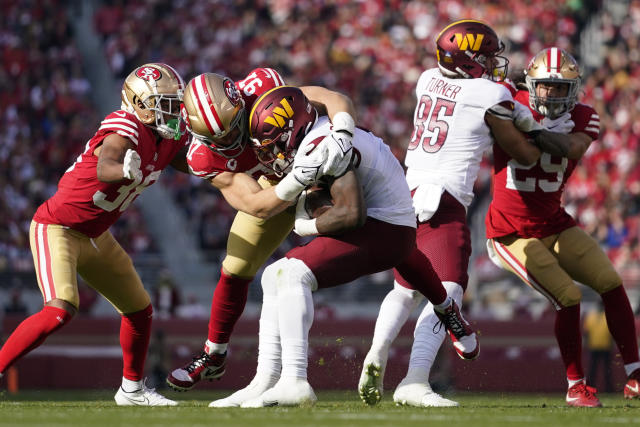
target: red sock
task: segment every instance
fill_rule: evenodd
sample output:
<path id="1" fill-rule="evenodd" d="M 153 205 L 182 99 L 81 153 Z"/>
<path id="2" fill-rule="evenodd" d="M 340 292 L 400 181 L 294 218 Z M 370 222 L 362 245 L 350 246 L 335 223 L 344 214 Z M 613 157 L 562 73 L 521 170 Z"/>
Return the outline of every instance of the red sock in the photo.
<path id="1" fill-rule="evenodd" d="M 72 317 L 66 310 L 60 308 L 48 306 L 44 306 L 40 312 L 34 314 L 21 322 L 7 340 L 0 351 L 0 373 L 4 373 L 8 367 L 9 367 L 20 358 L 43 343 L 47 337 L 70 321 Z"/>
<path id="2" fill-rule="evenodd" d="M 580 324 L 580 304 L 563 308 L 556 312 L 555 329 L 555 334 L 566 370 L 568 379 L 573 380 L 578 380 L 584 378 L 584 373 L 582 365 L 582 356 L 581 352 L 582 346 L 582 342 Z"/>
<path id="3" fill-rule="evenodd" d="M 123 354 L 123 377 L 133 381 L 138 381 L 143 378 L 144 370 L 144 366 L 147 354 L 151 330 L 153 309 L 151 303 L 144 309 L 134 313 L 121 316 L 120 335 L 120 342 Z"/>
<path id="4" fill-rule="evenodd" d="M 617 345 L 625 365 L 639 361 L 638 348 L 636 333 L 634 316 L 625 290 L 623 286 L 618 287 L 601 295 L 608 327 Z"/>
<path id="5" fill-rule="evenodd" d="M 422 293 L 432 304 L 437 305 L 443 303 L 447 296 L 446 290 L 443 286 L 430 261 L 424 253 L 417 249 L 415 249 L 404 262 L 395 268 L 402 278 L 408 282 L 414 289 Z"/>
<path id="6" fill-rule="evenodd" d="M 243 312 L 247 298 L 249 285 L 252 279 L 235 278 L 228 275 L 221 271 L 221 276 L 213 294 L 208 332 L 208 337 L 209 341 L 219 344 L 228 343 L 235 324 Z"/>

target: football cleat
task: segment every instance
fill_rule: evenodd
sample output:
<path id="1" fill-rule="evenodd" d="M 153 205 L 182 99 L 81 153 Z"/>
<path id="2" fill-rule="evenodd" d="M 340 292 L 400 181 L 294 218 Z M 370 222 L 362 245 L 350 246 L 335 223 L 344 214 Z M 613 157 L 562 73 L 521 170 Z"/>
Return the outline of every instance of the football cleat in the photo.
<path id="1" fill-rule="evenodd" d="M 220 378 L 225 373 L 226 357 L 226 352 L 223 354 L 214 353 L 210 355 L 203 351 L 199 356 L 193 358 L 193 360 L 182 368 L 176 369 L 170 373 L 166 380 L 167 384 L 173 389 L 177 391 L 185 391 L 189 390 L 198 382 L 202 380 L 211 380 Z"/>
<path id="2" fill-rule="evenodd" d="M 178 402 L 168 399 L 156 392 L 154 388 L 148 388 L 145 380 L 142 384 L 142 388 L 131 392 L 126 392 L 121 386 L 118 390 L 114 398 L 118 406 L 176 406 Z"/>
<path id="3" fill-rule="evenodd" d="M 636 399 L 640 398 L 640 383 L 638 380 L 630 378 L 625 385 L 623 393 L 625 399 Z"/>
<path id="4" fill-rule="evenodd" d="M 569 388 L 566 397 L 566 401 L 567 405 L 575 407 L 601 407 L 602 405 L 596 395 L 597 390 L 594 387 L 588 386 L 582 381 Z"/>
<path id="5" fill-rule="evenodd" d="M 216 400 L 210 403 L 209 407 L 223 408 L 230 407 L 239 407 L 246 401 L 257 398 L 263 393 L 274 386 L 278 381 L 279 377 L 275 376 L 258 376 L 256 375 L 249 385 L 225 398 Z"/>
<path id="6" fill-rule="evenodd" d="M 381 400 L 383 393 L 383 382 L 387 359 L 387 354 L 381 355 L 370 351 L 364 359 L 363 367 L 358 386 L 359 396 L 364 403 L 371 406 L 375 405 Z"/>
<path id="7" fill-rule="evenodd" d="M 396 388 L 393 397 L 394 402 L 398 405 L 403 405 L 419 407 L 454 407 L 459 406 L 458 402 L 447 399 L 438 394 L 433 391 L 428 383 L 418 382 L 406 376 Z"/>
<path id="8" fill-rule="evenodd" d="M 284 377 L 279 380 L 274 387 L 269 389 L 256 398 L 247 401 L 241 404 L 241 408 L 254 408 L 280 406 L 298 406 L 305 405 L 309 406 L 313 405 L 318 401 L 314 391 L 306 379 L 288 377 Z"/>
<path id="9" fill-rule="evenodd" d="M 436 308 L 433 310 L 440 321 L 434 326 L 434 332 L 438 333 L 435 329 L 440 325 L 444 325 L 449 334 L 456 352 L 461 359 L 468 360 L 472 360 L 478 357 L 480 350 L 479 342 L 475 333 L 468 322 L 464 318 L 460 312 L 457 303 L 452 300 L 451 304 L 441 312 Z"/>

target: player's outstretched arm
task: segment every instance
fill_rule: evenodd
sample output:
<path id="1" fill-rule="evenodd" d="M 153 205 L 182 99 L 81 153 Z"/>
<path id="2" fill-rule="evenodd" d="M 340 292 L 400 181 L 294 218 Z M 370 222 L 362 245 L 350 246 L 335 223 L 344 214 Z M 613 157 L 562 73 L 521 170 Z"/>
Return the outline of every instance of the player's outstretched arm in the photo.
<path id="1" fill-rule="evenodd" d="M 121 181 L 126 178 L 129 179 L 134 179 L 139 171 L 139 157 L 133 149 L 133 143 L 128 139 L 114 133 L 104 138 L 102 144 L 93 153 L 98 157 L 97 170 L 97 177 L 99 181 L 107 183 L 113 183 Z"/>
<path id="2" fill-rule="evenodd" d="M 292 201 L 286 201 L 281 199 L 276 195 L 274 187 L 264 189 L 250 176 L 244 173 L 238 173 L 224 172 L 211 179 L 212 185 L 219 189 L 226 200 L 233 208 L 259 218 L 267 219 L 282 211 L 292 204 Z"/>
<path id="3" fill-rule="evenodd" d="M 544 130 L 536 136 L 535 141 L 536 145 L 543 151 L 555 155 L 577 160 L 581 158 L 587 150 L 592 141 L 591 137 L 584 132 L 580 132 L 568 134 L 557 133 Z"/>

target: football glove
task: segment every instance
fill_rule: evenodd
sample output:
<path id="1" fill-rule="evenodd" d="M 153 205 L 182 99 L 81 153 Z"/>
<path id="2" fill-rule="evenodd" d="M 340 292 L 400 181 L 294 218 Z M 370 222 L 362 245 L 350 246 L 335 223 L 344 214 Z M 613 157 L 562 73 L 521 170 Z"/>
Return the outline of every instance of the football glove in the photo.
<path id="1" fill-rule="evenodd" d="M 142 181 L 143 175 L 140 169 L 141 165 L 141 159 L 138 153 L 134 150 L 128 149 L 125 154 L 123 165 L 123 175 L 125 179 L 128 179 Z"/>
<path id="2" fill-rule="evenodd" d="M 571 118 L 571 113 L 567 112 L 555 119 L 552 119 L 545 117 L 540 124 L 550 131 L 558 133 L 567 134 L 571 132 L 575 126 L 575 122 Z"/>
<path id="3" fill-rule="evenodd" d="M 514 102 L 513 121 L 516 128 L 522 132 L 527 133 L 539 131 L 545 128 L 535 120 L 529 108 L 522 104 L 518 102 Z"/>

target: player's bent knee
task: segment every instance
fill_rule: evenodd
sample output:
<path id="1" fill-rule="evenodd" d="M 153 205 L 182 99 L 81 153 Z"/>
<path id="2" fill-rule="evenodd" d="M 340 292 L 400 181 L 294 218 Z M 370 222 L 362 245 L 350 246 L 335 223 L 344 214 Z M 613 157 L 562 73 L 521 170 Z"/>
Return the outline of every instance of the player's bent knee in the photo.
<path id="1" fill-rule="evenodd" d="M 45 306 L 53 307 L 65 310 L 72 318 L 77 313 L 78 309 L 73 303 L 59 298 L 55 298 L 46 303 L 45 302 Z"/>
<path id="2" fill-rule="evenodd" d="M 260 265 L 254 262 L 252 262 L 246 259 L 235 257 L 227 255 L 223 261 L 222 264 L 223 269 L 231 276 L 236 277 L 253 277 L 256 275 Z"/>
<path id="3" fill-rule="evenodd" d="M 580 303 L 581 299 L 581 291 L 575 284 L 566 288 L 559 295 L 555 296 L 562 307 L 568 307 L 576 305 Z"/>
<path id="4" fill-rule="evenodd" d="M 307 286 L 312 292 L 317 290 L 318 284 L 316 277 L 304 262 L 298 259 L 291 258 L 287 260 L 287 264 L 283 267 L 285 280 L 278 280 L 279 287 L 294 288 L 300 286 Z"/>
<path id="5" fill-rule="evenodd" d="M 278 260 L 265 268 L 263 272 L 261 280 L 261 284 L 263 291 L 264 295 L 277 295 L 278 279 L 284 272 L 289 259 L 283 258 Z"/>
<path id="6" fill-rule="evenodd" d="M 596 280 L 596 284 L 597 288 L 595 290 L 600 294 L 602 294 L 612 290 L 622 285 L 622 280 L 618 273 L 612 268 L 608 269 L 605 269 L 600 272 Z"/>

